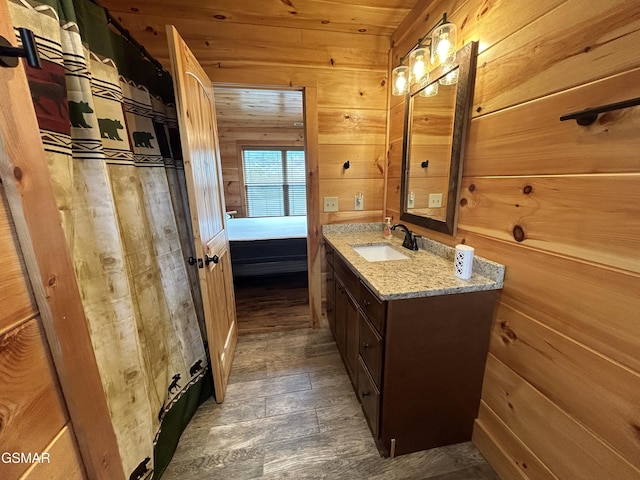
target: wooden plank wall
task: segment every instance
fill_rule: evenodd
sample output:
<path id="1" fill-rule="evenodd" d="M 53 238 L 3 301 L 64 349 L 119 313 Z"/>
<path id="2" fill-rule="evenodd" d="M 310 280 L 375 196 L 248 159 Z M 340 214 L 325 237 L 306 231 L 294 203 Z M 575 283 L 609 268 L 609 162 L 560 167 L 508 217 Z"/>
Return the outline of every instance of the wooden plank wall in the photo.
<path id="1" fill-rule="evenodd" d="M 460 29 L 458 47 L 474 39 L 480 42 L 473 110 L 464 162 L 459 227 L 456 238 L 412 226 L 419 233 L 451 245 L 464 242 L 476 248 L 476 253 L 506 265 L 506 278 L 493 330 L 480 411 L 472 439 L 504 479 L 605 479 L 640 478 L 640 220 L 640 106 L 603 114 L 591 127 L 558 120 L 565 113 L 640 96 L 640 3 L 625 1 L 542 0 L 535 2 L 464 0 L 421 1 L 393 35 L 393 66 L 445 10 Z M 403 98 L 391 98 L 387 213 L 398 219 L 402 128 Z"/>
<path id="2" fill-rule="evenodd" d="M 46 477 L 54 479 L 84 479 L 84 471 L 66 405 L 62 393 L 31 286 L 22 257 L 2 184 L 0 182 L 0 250 L 2 254 L 2 267 L 0 274 L 0 366 L 0 452 L 37 453 L 49 452 L 49 462 L 29 464 L 8 462 L 4 456 L 0 464 L 0 479 L 17 479 L 23 474 L 25 479 L 45 478 L 41 474 L 46 472 Z"/>

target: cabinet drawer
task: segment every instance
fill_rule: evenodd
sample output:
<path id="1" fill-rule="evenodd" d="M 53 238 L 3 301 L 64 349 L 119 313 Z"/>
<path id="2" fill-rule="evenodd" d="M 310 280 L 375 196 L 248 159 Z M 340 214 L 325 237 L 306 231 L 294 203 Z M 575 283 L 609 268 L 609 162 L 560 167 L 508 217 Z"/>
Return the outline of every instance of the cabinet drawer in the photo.
<path id="1" fill-rule="evenodd" d="M 358 368 L 358 384 L 357 393 L 363 409 L 366 418 L 373 435 L 374 439 L 378 438 L 379 425 L 380 393 L 372 381 L 364 364 L 361 357 L 359 357 Z"/>
<path id="2" fill-rule="evenodd" d="M 364 283 L 360 282 L 358 302 L 363 311 L 371 322 L 381 335 L 384 335 L 385 319 L 385 311 L 386 303 L 379 300 L 369 289 Z"/>
<path id="3" fill-rule="evenodd" d="M 359 353 L 362 358 L 365 365 L 369 371 L 373 380 L 379 389 L 381 385 L 382 364 L 383 354 L 383 341 L 374 328 L 370 324 L 363 315 L 359 315 Z"/>
<path id="4" fill-rule="evenodd" d="M 334 263 L 335 275 L 339 277 L 342 281 L 349 292 L 355 297 L 357 296 L 359 280 L 357 277 L 340 257 L 336 255 L 334 258 Z"/>

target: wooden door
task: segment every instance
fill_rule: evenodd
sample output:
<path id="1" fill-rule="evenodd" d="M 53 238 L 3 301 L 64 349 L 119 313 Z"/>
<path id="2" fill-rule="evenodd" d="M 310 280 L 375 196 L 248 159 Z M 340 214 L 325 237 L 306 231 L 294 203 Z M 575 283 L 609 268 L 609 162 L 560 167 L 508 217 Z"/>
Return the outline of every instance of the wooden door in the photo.
<path id="1" fill-rule="evenodd" d="M 223 401 L 237 340 L 237 327 L 234 292 L 228 241 L 226 229 L 224 196 L 212 83 L 174 27 L 167 25 L 167 31 L 180 130 L 196 254 L 198 258 L 199 277 L 202 295 L 216 402 Z"/>

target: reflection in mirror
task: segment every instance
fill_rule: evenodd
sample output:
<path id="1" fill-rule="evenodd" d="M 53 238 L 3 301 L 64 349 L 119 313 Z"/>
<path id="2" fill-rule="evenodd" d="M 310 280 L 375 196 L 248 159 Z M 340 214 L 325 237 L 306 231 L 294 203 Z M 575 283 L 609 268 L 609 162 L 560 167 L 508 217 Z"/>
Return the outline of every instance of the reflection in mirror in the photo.
<path id="1" fill-rule="evenodd" d="M 473 88 L 477 42 L 471 42 L 456 53 L 456 62 L 437 67 L 429 75 L 429 84 L 413 87 L 406 103 L 404 135 L 401 219 L 415 224 L 446 233 L 455 234 L 458 198 L 464 143 Z M 451 79 L 457 79 L 457 83 L 452 84 Z"/>
<path id="2" fill-rule="evenodd" d="M 456 95 L 457 85 L 440 85 L 437 79 L 412 97 L 411 128 L 411 136 L 409 140 L 408 187 L 408 199 L 406 212 L 445 222 L 448 199 L 448 189 Z M 437 94 L 430 96 L 426 95 L 437 88 Z"/>

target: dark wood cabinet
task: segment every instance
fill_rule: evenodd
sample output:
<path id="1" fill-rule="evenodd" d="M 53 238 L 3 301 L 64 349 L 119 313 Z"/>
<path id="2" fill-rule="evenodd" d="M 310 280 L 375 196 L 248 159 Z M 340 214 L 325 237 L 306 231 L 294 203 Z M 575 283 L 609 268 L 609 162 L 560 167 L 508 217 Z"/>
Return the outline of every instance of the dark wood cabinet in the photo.
<path id="1" fill-rule="evenodd" d="M 353 293 L 354 289 L 357 291 L 359 279 L 338 256 L 334 257 L 332 251 L 332 266 L 327 261 L 327 290 L 332 287 L 329 280 L 335 285 L 334 300 L 330 301 L 327 294 L 327 309 L 333 308 L 333 318 L 329 318 L 329 324 L 346 367 L 353 384 L 356 385 L 358 349 L 358 322 L 359 308 L 356 298 Z"/>
<path id="2" fill-rule="evenodd" d="M 477 416 L 490 333 L 498 291 L 494 290 L 383 301 L 377 297 L 331 246 L 327 245 L 333 264 L 328 263 L 327 288 L 335 283 L 335 338 L 374 438 L 382 455 L 393 456 L 470 440 L 474 421 Z M 327 309 L 332 304 L 327 294 Z"/>

